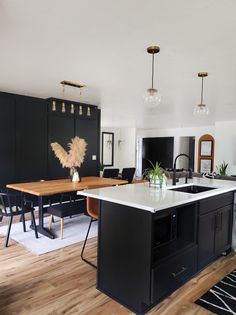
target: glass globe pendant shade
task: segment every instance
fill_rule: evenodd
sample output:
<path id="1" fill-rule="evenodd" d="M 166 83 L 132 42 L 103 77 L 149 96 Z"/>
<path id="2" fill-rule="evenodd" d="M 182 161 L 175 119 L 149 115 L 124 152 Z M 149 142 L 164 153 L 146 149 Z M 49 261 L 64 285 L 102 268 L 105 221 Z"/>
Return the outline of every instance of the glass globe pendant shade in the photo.
<path id="1" fill-rule="evenodd" d="M 146 106 L 151 108 L 159 105 L 161 101 L 161 94 L 156 89 L 152 88 L 148 89 L 144 92 L 143 98 Z"/>
<path id="2" fill-rule="evenodd" d="M 144 93 L 143 98 L 145 106 L 151 108 L 157 107 L 160 104 L 161 100 L 161 96 L 157 89 L 155 89 L 153 84 L 154 82 L 154 58 L 155 54 L 159 53 L 160 49 L 160 47 L 158 46 L 151 46 L 147 48 L 147 52 L 152 55 L 152 67 L 151 84 L 151 88 L 147 89 Z"/>
<path id="3" fill-rule="evenodd" d="M 209 108 L 204 104 L 199 104 L 195 106 L 193 112 L 195 116 L 207 116 L 209 113 Z"/>
<path id="4" fill-rule="evenodd" d="M 208 76 L 208 72 L 199 72 L 197 76 L 201 78 L 201 99 L 200 104 L 196 105 L 193 110 L 193 114 L 200 117 L 207 116 L 209 113 L 209 108 L 204 104 L 203 103 L 203 79 Z"/>

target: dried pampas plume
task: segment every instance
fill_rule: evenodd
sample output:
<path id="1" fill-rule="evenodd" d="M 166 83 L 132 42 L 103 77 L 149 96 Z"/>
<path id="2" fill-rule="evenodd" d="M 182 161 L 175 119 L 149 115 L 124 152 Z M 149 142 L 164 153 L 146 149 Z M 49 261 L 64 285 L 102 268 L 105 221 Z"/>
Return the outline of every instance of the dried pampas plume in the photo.
<path id="1" fill-rule="evenodd" d="M 56 142 L 52 143 L 51 144 L 52 149 L 55 154 L 55 155 L 59 160 L 62 165 L 63 169 L 65 167 L 69 168 L 76 167 L 80 167 L 84 160 L 86 149 L 87 144 L 84 139 L 78 138 L 80 137 L 76 137 L 72 139 L 71 138 L 71 143 L 68 144 L 69 150 L 68 154 L 61 145 Z"/>

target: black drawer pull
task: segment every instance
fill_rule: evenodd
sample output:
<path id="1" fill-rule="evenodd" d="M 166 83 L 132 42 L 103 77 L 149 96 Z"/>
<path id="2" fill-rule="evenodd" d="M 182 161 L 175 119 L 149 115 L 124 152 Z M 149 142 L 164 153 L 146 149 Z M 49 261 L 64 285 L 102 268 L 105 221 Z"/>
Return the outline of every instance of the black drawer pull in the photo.
<path id="1" fill-rule="evenodd" d="M 182 267 L 180 271 L 176 273 L 173 273 L 171 274 L 173 278 L 175 278 L 180 275 L 188 269 L 186 267 Z"/>

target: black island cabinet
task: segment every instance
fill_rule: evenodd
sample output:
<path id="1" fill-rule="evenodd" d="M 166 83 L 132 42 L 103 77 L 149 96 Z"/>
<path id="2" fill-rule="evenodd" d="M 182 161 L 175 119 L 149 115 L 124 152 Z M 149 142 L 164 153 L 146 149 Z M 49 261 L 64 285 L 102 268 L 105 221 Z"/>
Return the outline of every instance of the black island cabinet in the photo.
<path id="1" fill-rule="evenodd" d="M 233 192 L 212 197 L 171 208 L 156 211 L 156 213 L 106 201 L 101 201 L 101 207 L 99 224 L 98 253 L 97 288 L 132 311 L 138 314 L 144 314 L 154 306 L 186 282 L 210 262 L 216 259 L 225 251 L 229 249 L 231 245 Z M 213 228 L 212 237 L 209 241 L 209 228 Z M 214 218 L 208 219 L 203 219 L 211 213 L 212 217 L 214 212 Z"/>
<path id="2" fill-rule="evenodd" d="M 136 313 L 140 314 L 144 313 L 173 291 L 196 273 L 197 263 L 197 232 L 196 228 L 197 218 L 197 204 L 193 203 L 153 213 L 123 205 L 102 201 L 99 224 L 98 267 L 98 275 L 97 288 Z"/>

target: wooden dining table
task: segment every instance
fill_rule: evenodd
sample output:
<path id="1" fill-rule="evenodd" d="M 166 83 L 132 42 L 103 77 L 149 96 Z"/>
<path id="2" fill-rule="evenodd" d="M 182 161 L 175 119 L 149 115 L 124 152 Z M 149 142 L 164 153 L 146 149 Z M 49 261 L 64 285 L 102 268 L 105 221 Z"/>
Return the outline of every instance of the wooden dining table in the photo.
<path id="1" fill-rule="evenodd" d="M 80 182 L 73 182 L 69 179 L 62 179 L 42 181 L 21 183 L 9 184 L 5 187 L 25 193 L 33 195 L 38 197 L 39 217 L 39 223 L 37 227 L 38 232 L 43 235 L 53 239 L 54 235 L 48 229 L 44 227 L 44 222 L 43 199 L 45 197 L 63 193 L 72 192 L 98 187 L 96 188 L 103 187 L 115 186 L 129 183 L 125 180 L 114 179 L 110 178 L 105 178 L 93 176 L 87 177 L 82 177 Z M 33 228 L 32 224 L 30 228 Z"/>

